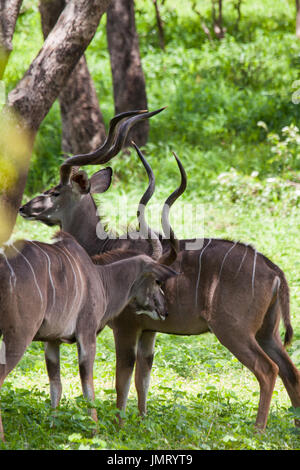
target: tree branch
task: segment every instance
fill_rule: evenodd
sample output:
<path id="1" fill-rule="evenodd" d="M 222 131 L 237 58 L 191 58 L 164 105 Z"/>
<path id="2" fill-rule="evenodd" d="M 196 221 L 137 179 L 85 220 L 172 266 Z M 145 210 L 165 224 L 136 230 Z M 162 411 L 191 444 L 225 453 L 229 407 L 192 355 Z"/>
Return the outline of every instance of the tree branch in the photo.
<path id="1" fill-rule="evenodd" d="M 105 137 L 105 127 L 94 84 L 88 68 L 84 54 L 83 53 L 77 64 L 59 95 L 62 123 L 62 149 L 64 153 L 69 154 L 87 153 L 100 146 Z M 44 38 L 46 38 L 55 25 L 60 15 L 66 4 L 66 0 L 40 0 L 39 8 L 41 17 L 41 21 Z"/>
<path id="2" fill-rule="evenodd" d="M 28 128 L 36 132 L 41 122 L 44 118 L 63 87 L 84 51 L 92 39 L 94 35 L 102 15 L 111 1 L 109 0 L 70 0 L 67 4 L 54 27 L 47 37 L 41 50 L 17 86 L 8 96 L 8 107 L 13 108 L 22 118 Z"/>
<path id="3" fill-rule="evenodd" d="M 22 2 L 22 0 L 1 0 L 0 3 L 0 80 L 2 79 L 7 62 L 10 54 L 12 50 L 12 40 L 15 28 L 16 23 L 19 13 Z"/>
<path id="4" fill-rule="evenodd" d="M 47 38 L 40 52 L 16 87 L 9 93 L 7 105 L 2 109 L 0 126 L 2 141 L 4 135 L 5 148 L 0 148 L 1 156 L 10 166 L 10 186 L 2 190 L 0 201 L 0 219 L 1 223 L 0 238 L 0 245 L 9 238 L 13 229 L 25 186 L 34 139 L 39 126 L 71 74 L 84 51 L 94 36 L 101 17 L 107 8 L 110 0 L 70 0 L 62 12 L 57 22 Z M 3 127 L 4 123 L 11 126 L 4 131 Z"/>
<path id="5" fill-rule="evenodd" d="M 129 109 L 147 109 L 147 99 L 144 74 L 143 72 L 139 47 L 139 38 L 136 30 L 135 19 L 134 0 L 114 0 L 110 5 L 107 12 L 107 38 L 112 72 L 115 113 L 125 112 Z M 133 139 L 140 147 L 147 142 L 149 130 L 149 120 L 146 119 L 131 130 L 127 140 L 127 144 Z"/>
<path id="6" fill-rule="evenodd" d="M 158 4 L 157 0 L 152 0 L 155 8 L 156 18 L 159 36 L 159 40 L 161 49 L 164 50 L 165 50 L 165 41 L 164 34 L 163 23 L 161 18 Z"/>
<path id="7" fill-rule="evenodd" d="M 196 5 L 196 1 L 194 0 L 192 3 L 192 8 L 195 13 L 200 17 L 201 25 L 202 28 L 204 32 L 208 38 L 211 43 L 213 43 L 213 39 L 211 35 L 210 31 L 203 19 L 203 17 L 199 10 L 197 10 Z"/>
<path id="8" fill-rule="evenodd" d="M 300 38 L 300 0 L 296 0 L 296 36 L 299 40 Z"/>

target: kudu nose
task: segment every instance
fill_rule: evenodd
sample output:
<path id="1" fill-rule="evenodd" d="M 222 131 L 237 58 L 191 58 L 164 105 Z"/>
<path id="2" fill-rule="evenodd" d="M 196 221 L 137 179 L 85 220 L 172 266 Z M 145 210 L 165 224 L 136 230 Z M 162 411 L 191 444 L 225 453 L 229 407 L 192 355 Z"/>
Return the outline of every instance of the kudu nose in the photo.
<path id="1" fill-rule="evenodd" d="M 161 311 L 158 315 L 160 320 L 164 321 L 168 316 L 168 312 L 166 311 Z"/>

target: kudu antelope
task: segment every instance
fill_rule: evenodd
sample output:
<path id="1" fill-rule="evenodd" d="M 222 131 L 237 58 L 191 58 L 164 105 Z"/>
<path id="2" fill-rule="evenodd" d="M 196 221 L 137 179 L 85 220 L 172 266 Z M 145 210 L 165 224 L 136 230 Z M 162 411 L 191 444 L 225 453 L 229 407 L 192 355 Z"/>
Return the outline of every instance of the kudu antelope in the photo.
<path id="1" fill-rule="evenodd" d="M 198 250 L 185 250 L 186 244 L 195 240 L 179 240 L 180 251 L 175 262 L 171 266 L 181 273 L 178 277 L 167 281 L 163 288 L 166 298 L 169 315 L 164 322 L 152 320 L 144 315 L 136 316 L 133 307 L 127 306 L 121 314 L 109 324 L 113 330 L 116 348 L 116 372 L 117 406 L 125 410 L 132 373 L 135 364 L 135 381 L 138 397 L 138 406 L 141 414 L 146 413 L 146 400 L 149 384 L 156 336 L 157 332 L 182 335 L 202 334 L 211 331 L 229 351 L 256 376 L 261 390 L 255 426 L 263 430 L 266 425 L 273 390 L 278 372 L 294 407 L 300 407 L 300 373 L 292 362 L 285 349 L 292 339 L 293 332 L 290 320 L 289 301 L 289 288 L 283 271 L 253 247 L 239 242 L 212 238 L 203 240 L 202 248 Z M 93 192 L 101 193 L 110 187 L 112 172 L 110 168 L 103 169 L 92 176 L 90 180 L 86 177 L 85 189 L 80 197 L 73 196 L 71 166 L 106 163 L 115 156 L 120 147 L 119 143 L 126 133 L 126 126 L 130 126 L 132 117 L 124 121 L 121 114 L 112 124 L 110 146 L 105 146 L 93 153 L 68 159 L 61 170 L 61 181 L 59 185 L 35 198 L 21 208 L 20 213 L 24 217 L 50 224 L 57 224 L 74 236 L 90 255 L 117 248 L 127 249 L 132 247 L 150 255 L 146 240 L 116 239 L 97 239 L 96 230 L 101 224 L 101 218 L 96 215 L 96 207 L 92 197 Z M 286 332 L 283 346 L 279 333 L 279 322 L 282 317 Z M 169 241 L 162 240 L 164 252 L 169 252 Z M 134 119 L 140 119 L 137 114 Z"/>
<path id="2" fill-rule="evenodd" d="M 106 324 L 122 312 L 128 303 L 133 303 L 135 312 L 150 315 L 151 318 L 164 320 L 167 315 L 165 297 L 159 285 L 177 274 L 173 269 L 162 264 L 162 247 L 159 240 L 150 238 L 148 242 L 158 261 L 140 252 L 117 250 L 90 258 L 85 251 L 70 234 L 59 232 L 57 241 L 52 244 L 23 240 L 12 243 L 1 250 L 0 263 L 0 277 L 1 281 L 0 294 L 1 301 L 0 324 L 0 336 L 3 340 L 0 358 L 0 389 L 8 373 L 17 365 L 31 341 L 45 341 L 45 357 L 50 384 L 51 404 L 54 409 L 59 405 L 62 389 L 60 375 L 59 347 L 61 343 L 77 343 L 80 375 L 84 397 L 94 401 L 93 369 L 96 347 L 96 337 Z M 146 204 L 153 193 L 154 186 L 145 192 L 146 199 L 141 198 Z M 0 438 L 4 440 L 4 433 L 0 413 Z M 96 409 L 90 409 L 92 418 L 97 421 Z M 80 171 L 76 179 L 81 180 Z"/>

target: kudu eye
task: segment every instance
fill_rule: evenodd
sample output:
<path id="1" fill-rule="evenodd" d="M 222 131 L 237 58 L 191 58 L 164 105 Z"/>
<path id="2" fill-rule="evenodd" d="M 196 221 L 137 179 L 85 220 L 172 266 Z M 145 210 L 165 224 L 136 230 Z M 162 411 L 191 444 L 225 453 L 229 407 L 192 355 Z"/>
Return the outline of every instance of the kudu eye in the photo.
<path id="1" fill-rule="evenodd" d="M 53 197 L 57 197 L 60 196 L 60 193 L 58 192 L 54 192 L 50 195 Z"/>
<path id="2" fill-rule="evenodd" d="M 160 287 L 161 291 L 164 286 L 164 282 L 161 281 L 161 280 L 156 280 L 156 282 L 155 280 L 156 284 Z"/>

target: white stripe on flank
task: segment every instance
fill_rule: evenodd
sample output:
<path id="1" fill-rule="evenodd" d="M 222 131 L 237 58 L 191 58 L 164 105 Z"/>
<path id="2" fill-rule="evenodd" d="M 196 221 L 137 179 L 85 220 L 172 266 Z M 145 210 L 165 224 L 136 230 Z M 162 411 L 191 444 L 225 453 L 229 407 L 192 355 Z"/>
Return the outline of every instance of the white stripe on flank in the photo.
<path id="1" fill-rule="evenodd" d="M 80 297 L 79 306 L 81 305 L 83 293 L 83 289 L 82 288 L 83 284 L 83 280 L 80 268 L 78 266 L 77 262 L 75 258 L 69 250 L 65 247 L 65 249 L 73 260 L 77 269 L 78 273 L 79 273 L 80 281 L 79 286 L 77 283 L 77 289 L 80 290 Z"/>
<path id="2" fill-rule="evenodd" d="M 239 242 L 234 242 L 232 246 L 230 248 L 226 253 L 223 259 L 220 270 L 219 271 L 218 277 L 213 278 L 211 283 L 210 290 L 210 304 L 212 305 L 213 300 L 215 292 L 220 281 L 220 279 L 223 267 L 226 259 L 229 254 L 234 248 L 237 244 Z"/>
<path id="3" fill-rule="evenodd" d="M 229 254 L 234 248 L 237 244 L 239 242 L 235 242 L 227 252 L 224 257 L 223 259 L 219 273 L 219 278 L 220 278 L 224 263 L 226 259 Z"/>
<path id="4" fill-rule="evenodd" d="M 13 243 L 12 244 L 11 246 L 24 258 L 25 262 L 26 261 L 32 272 L 36 286 L 40 296 L 42 304 L 43 306 L 43 298 L 42 293 L 38 284 L 34 270 L 31 264 L 25 256 L 15 247 Z"/>
<path id="5" fill-rule="evenodd" d="M 253 269 L 252 278 L 252 295 L 254 295 L 254 281 L 255 277 L 256 261 L 257 255 L 257 251 L 255 248 L 254 253 Z"/>
<path id="6" fill-rule="evenodd" d="M 64 278 L 66 282 L 66 288 L 67 286 L 65 298 L 66 298 L 65 304 L 63 309 L 63 313 L 65 312 L 67 304 L 68 304 L 68 295 L 69 291 L 68 286 L 67 277 Z M 55 247 L 63 253 L 65 257 L 67 257 L 69 264 L 70 262 L 70 261 L 66 254 L 65 254 L 63 249 L 59 248 L 55 243 Z M 63 264 L 61 260 L 61 262 L 61 267 Z M 62 240 L 57 240 L 60 241 Z"/>
<path id="7" fill-rule="evenodd" d="M 9 262 L 7 257 L 5 253 L 3 248 L 0 249 L 0 254 L 2 254 L 3 255 L 7 265 L 9 269 L 11 274 L 10 279 L 10 292 L 12 292 L 13 288 L 12 281 L 12 277 L 14 281 L 14 287 L 16 286 L 16 282 L 17 280 L 16 275 L 10 263 Z"/>
<path id="8" fill-rule="evenodd" d="M 244 261 L 247 254 L 248 249 L 248 245 L 246 245 L 246 249 L 241 262 L 238 269 L 236 274 L 235 277 L 235 279 L 238 275 L 242 267 Z"/>
<path id="9" fill-rule="evenodd" d="M 196 285 L 195 302 L 196 308 L 198 305 L 198 291 L 200 282 L 201 268 L 201 262 L 202 256 L 204 252 L 211 242 L 213 240 L 210 238 L 207 244 L 202 250 L 199 256 L 199 263 L 198 276 Z"/>
<path id="10" fill-rule="evenodd" d="M 55 245 L 57 249 L 61 251 L 65 256 L 67 258 L 72 270 L 75 282 L 75 291 L 76 293 L 74 297 L 71 311 L 73 311 L 73 309 L 77 299 L 77 289 L 78 291 L 77 277 L 75 272 L 71 261 L 70 258 L 66 252 L 67 251 L 65 247 L 63 248 L 61 248 L 56 245 Z M 67 304 L 65 304 L 64 311 L 65 313 L 65 308 Z M 68 302 L 68 297 L 67 300 Z"/>
<path id="11" fill-rule="evenodd" d="M 43 252 L 47 259 L 48 265 L 48 269 L 49 277 L 53 292 L 53 298 L 51 310 L 54 307 L 56 299 L 56 291 L 53 280 L 51 272 L 51 261 L 49 256 L 46 252 L 46 251 L 42 249 L 39 245 L 32 241 L 30 241 L 32 244 L 38 248 Z"/>

